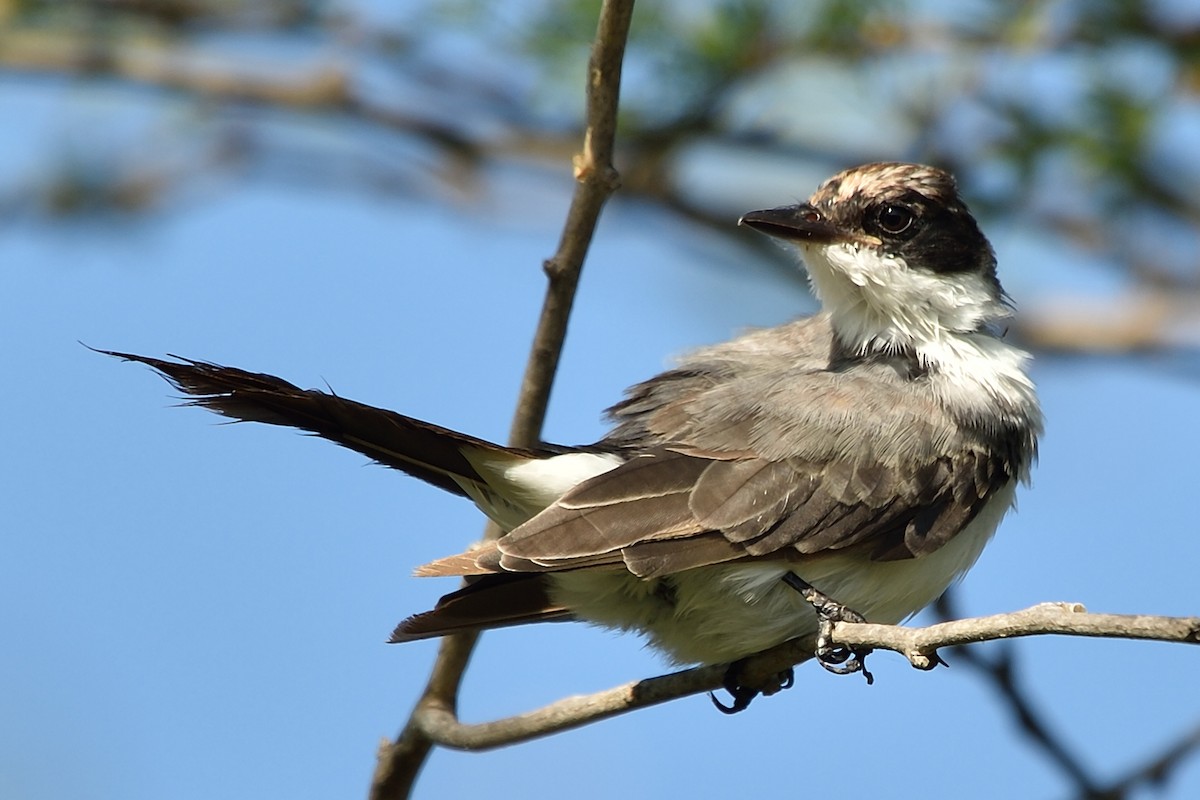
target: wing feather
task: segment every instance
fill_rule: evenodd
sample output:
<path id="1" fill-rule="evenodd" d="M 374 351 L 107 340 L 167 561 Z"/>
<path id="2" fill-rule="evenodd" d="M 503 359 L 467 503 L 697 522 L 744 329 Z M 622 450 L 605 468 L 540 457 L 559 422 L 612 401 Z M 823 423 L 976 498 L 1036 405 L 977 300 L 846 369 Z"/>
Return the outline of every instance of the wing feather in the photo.
<path id="1" fill-rule="evenodd" d="M 641 577 L 662 576 L 708 564 L 755 558 L 798 558 L 848 548 L 861 548 L 871 558 L 885 560 L 918 557 L 937 550 L 964 528 L 995 491 L 1018 477 L 1026 466 L 1028 429 L 983 430 L 951 415 L 928 384 L 921 366 L 905 356 L 839 360 L 826 316 L 698 352 L 679 367 L 631 389 L 626 400 L 610 410 L 617 427 L 597 448 L 627 456 L 628 461 L 567 491 L 557 502 L 498 540 L 496 569 L 551 571 L 618 563 Z"/>

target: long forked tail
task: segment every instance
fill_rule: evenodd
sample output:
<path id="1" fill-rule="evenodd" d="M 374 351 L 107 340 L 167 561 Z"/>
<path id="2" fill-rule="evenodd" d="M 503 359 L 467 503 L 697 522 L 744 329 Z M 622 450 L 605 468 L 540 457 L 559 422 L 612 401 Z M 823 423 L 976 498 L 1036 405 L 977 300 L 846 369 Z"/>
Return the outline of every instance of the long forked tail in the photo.
<path id="1" fill-rule="evenodd" d="M 542 509 L 546 501 L 528 493 L 529 485 L 516 476 L 522 466 L 562 454 L 557 448 L 539 452 L 504 447 L 392 412 L 316 390 L 303 390 L 281 378 L 174 356 L 174 361 L 100 349 L 96 352 L 150 366 L 186 395 L 188 404 L 204 407 L 233 419 L 293 427 L 321 436 L 444 489 L 470 498 L 504 527 L 513 527 Z M 460 631 L 570 618 L 569 610 L 551 601 L 544 574 L 480 574 L 473 565 L 467 586 L 443 598 L 433 610 L 407 618 L 397 627 L 390 641 L 399 642 L 428 638 Z"/>
<path id="2" fill-rule="evenodd" d="M 445 490 L 471 498 L 486 506 L 499 501 L 480 468 L 494 472 L 500 465 L 522 463 L 547 455 L 501 446 L 390 411 L 384 410 L 317 390 L 305 390 L 274 376 L 173 356 L 174 361 L 100 349 L 96 352 L 150 366 L 186 395 L 187 402 L 240 421 L 250 421 L 298 428 L 355 450 L 384 465 L 400 470 Z"/>

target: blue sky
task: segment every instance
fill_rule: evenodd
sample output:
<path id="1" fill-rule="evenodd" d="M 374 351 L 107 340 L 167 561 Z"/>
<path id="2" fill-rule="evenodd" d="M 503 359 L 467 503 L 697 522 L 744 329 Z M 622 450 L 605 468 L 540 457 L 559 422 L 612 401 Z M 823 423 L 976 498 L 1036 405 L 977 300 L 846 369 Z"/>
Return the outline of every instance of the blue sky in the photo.
<path id="1" fill-rule="evenodd" d="M 202 411 L 173 408 L 169 387 L 145 369 L 97 356 L 77 342 L 156 355 L 169 352 L 268 372 L 497 440 L 504 438 L 542 292 L 541 261 L 553 251 L 572 186 L 567 170 L 503 162 L 487 168 L 479 196 L 369 194 L 261 179 L 214 181 L 181 204 L 138 221 L 103 220 L 64 228 L 33 215 L 8 218 L 0 229 L 0 410 L 3 414 L 0 563 L 0 796 L 11 798 L 345 797 L 364 794 L 380 737 L 395 736 L 423 685 L 436 645 L 383 643 L 399 618 L 428 607 L 453 583 L 409 577 L 413 566 L 459 550 L 479 534 L 483 520 L 471 506 L 325 443 L 273 428 L 225 424 Z M 795 688 L 730 719 L 695 697 L 540 741 L 482 755 L 438 751 L 424 770 L 418 797 L 454 797 L 473 790 L 504 796 L 594 798 L 665 793 L 892 796 L 918 787 L 929 796 L 1060 797 L 1067 785 L 1017 734 L 1003 706 L 963 667 L 922 674 L 884 653 L 874 657 L 875 686 L 802 667 Z M 1013 610 L 1045 600 L 1081 601 L 1095 611 L 1197 614 L 1195 512 L 1198 384 L 1153 361 L 1042 358 L 1034 366 L 1049 423 L 1034 484 L 962 587 L 961 604 L 972 614 Z M 800 281 L 783 282 L 757 249 L 620 198 L 607 210 L 591 252 L 545 434 L 550 441 L 588 442 L 603 434 L 600 411 L 684 349 L 813 310 Z M 1057 729 L 1101 776 L 1121 774 L 1198 723 L 1194 647 L 1042 638 L 1019 646 L 1027 683 Z M 485 720 L 663 671 L 665 665 L 635 639 L 577 625 L 547 625 L 487 634 L 467 676 L 461 709 L 466 720 Z M 36 178 L 44 141 L 79 136 L 80 103 L 90 120 L 126 119 L 129 98 L 96 96 L 48 82 L 0 84 L 0 118 L 22 121 L 0 131 L 0 175 L 11 186 Z M 1108 285 L 1084 264 L 1066 272 L 1016 228 L 990 226 L 1010 291 L 1023 303 L 1072 285 Z M 1192 759 L 1163 797 L 1200 797 L 1200 759 Z M 809 184 L 759 198 L 754 207 L 778 206 L 812 190 Z"/>

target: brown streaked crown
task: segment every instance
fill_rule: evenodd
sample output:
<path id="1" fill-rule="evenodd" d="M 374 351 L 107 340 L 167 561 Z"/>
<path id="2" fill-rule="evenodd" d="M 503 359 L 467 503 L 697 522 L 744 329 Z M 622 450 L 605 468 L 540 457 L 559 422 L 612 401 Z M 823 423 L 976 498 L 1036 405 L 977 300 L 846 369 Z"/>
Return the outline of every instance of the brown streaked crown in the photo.
<path id="1" fill-rule="evenodd" d="M 810 199 L 809 205 L 851 240 L 856 240 L 902 258 L 910 268 L 921 268 L 944 274 L 975 272 L 996 283 L 994 251 L 958 193 L 955 181 L 949 173 L 931 166 L 893 162 L 881 162 L 856 167 L 839 173 L 820 186 Z"/>

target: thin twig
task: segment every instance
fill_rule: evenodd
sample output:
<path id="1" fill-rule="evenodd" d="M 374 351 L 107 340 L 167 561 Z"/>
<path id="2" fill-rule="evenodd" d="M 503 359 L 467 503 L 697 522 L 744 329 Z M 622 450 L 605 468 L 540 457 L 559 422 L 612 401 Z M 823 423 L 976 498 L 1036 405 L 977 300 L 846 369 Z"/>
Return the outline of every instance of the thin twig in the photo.
<path id="1" fill-rule="evenodd" d="M 1087 613 L 1080 604 L 1046 602 L 1023 611 L 940 623 L 925 628 L 840 622 L 834 626 L 834 641 L 840 645 L 889 650 L 903 654 L 915 668 L 932 669 L 940 661 L 936 652 L 941 648 L 998 639 L 1051 634 L 1200 643 L 1200 619 Z M 512 744 L 574 728 L 627 712 L 720 687 L 728 664 L 690 669 L 609 689 L 592 695 L 567 698 L 531 712 L 486 723 L 466 724 L 458 721 L 451 706 L 425 705 L 419 711 L 423 732 L 440 744 L 457 749 L 478 750 Z M 744 686 L 769 685 L 773 676 L 811 657 L 815 636 L 790 641 L 744 660 L 739 666 L 739 678 Z"/>
<path id="2" fill-rule="evenodd" d="M 279 108 L 305 112 L 338 112 L 392 130 L 415 134 L 460 157 L 476 158 L 482 155 L 482 146 L 452 125 L 385 106 L 363 94 L 352 78 L 352 69 L 324 58 L 292 69 L 267 69 L 249 64 L 231 65 L 199 47 L 171 38 L 154 39 L 102 35 L 91 29 L 28 29 L 0 30 L 0 70 L 29 75 L 81 74 L 119 80 L 135 85 L 159 88 L 209 100 L 270 109 Z"/>
<path id="3" fill-rule="evenodd" d="M 585 258 L 603 205 L 618 186 L 618 175 L 612 163 L 615 141 L 621 68 L 634 0 L 606 0 L 602 9 L 597 35 L 588 70 L 587 101 L 587 125 L 582 152 L 574 159 L 575 175 L 578 182 L 556 253 L 543 264 L 549 284 L 527 369 L 522 382 L 521 397 L 510 434 L 513 445 L 529 447 L 537 443 L 566 333 L 567 324 Z"/>
<path id="4" fill-rule="evenodd" d="M 1200 748 L 1200 727 L 1188 732 L 1165 751 L 1122 777 L 1106 784 L 1099 780 L 1083 759 L 1075 753 L 1062 733 L 1056 733 L 1038 705 L 1023 688 L 1015 647 L 1009 647 L 991 658 L 969 648 L 956 646 L 953 658 L 955 664 L 964 664 L 978 671 L 1001 697 L 1023 731 L 1036 748 L 1060 768 L 1074 785 L 1076 796 L 1082 800 L 1123 800 L 1142 784 L 1162 784 L 1175 769 Z M 939 599 L 935 607 L 936 613 L 944 622 L 959 616 L 953 593 L 949 591 Z M 1138 623 L 1132 630 L 1141 630 L 1145 627 Z M 1098 635 L 1081 631 L 1079 635 Z M 1116 617 L 1117 622 L 1126 618 Z"/>
<path id="5" fill-rule="evenodd" d="M 510 436 L 513 446 L 531 446 L 539 439 L 584 259 L 603 205 L 617 187 L 617 174 L 612 164 L 621 69 L 634 0 L 604 0 L 588 70 L 587 101 L 587 124 L 582 153 L 575 159 L 575 172 L 578 183 L 556 253 L 544 264 L 549 283 L 522 386 Z M 459 685 L 478 635 L 474 634 L 461 634 L 445 638 L 425 691 L 396 742 L 381 747 L 370 795 L 375 800 L 408 797 L 436 738 L 431 733 L 444 716 L 454 720 Z"/>
<path id="6" fill-rule="evenodd" d="M 915 668 L 929 669 L 936 665 L 937 649 L 984 641 L 1050 634 L 1077 636 L 1153 640 L 1200 644 L 1200 618 L 1088 613 L 1079 603 L 1043 603 L 1022 611 L 939 623 L 923 628 L 866 624 L 836 623 L 834 631 L 837 643 L 846 646 L 892 650 L 905 656 Z"/>

